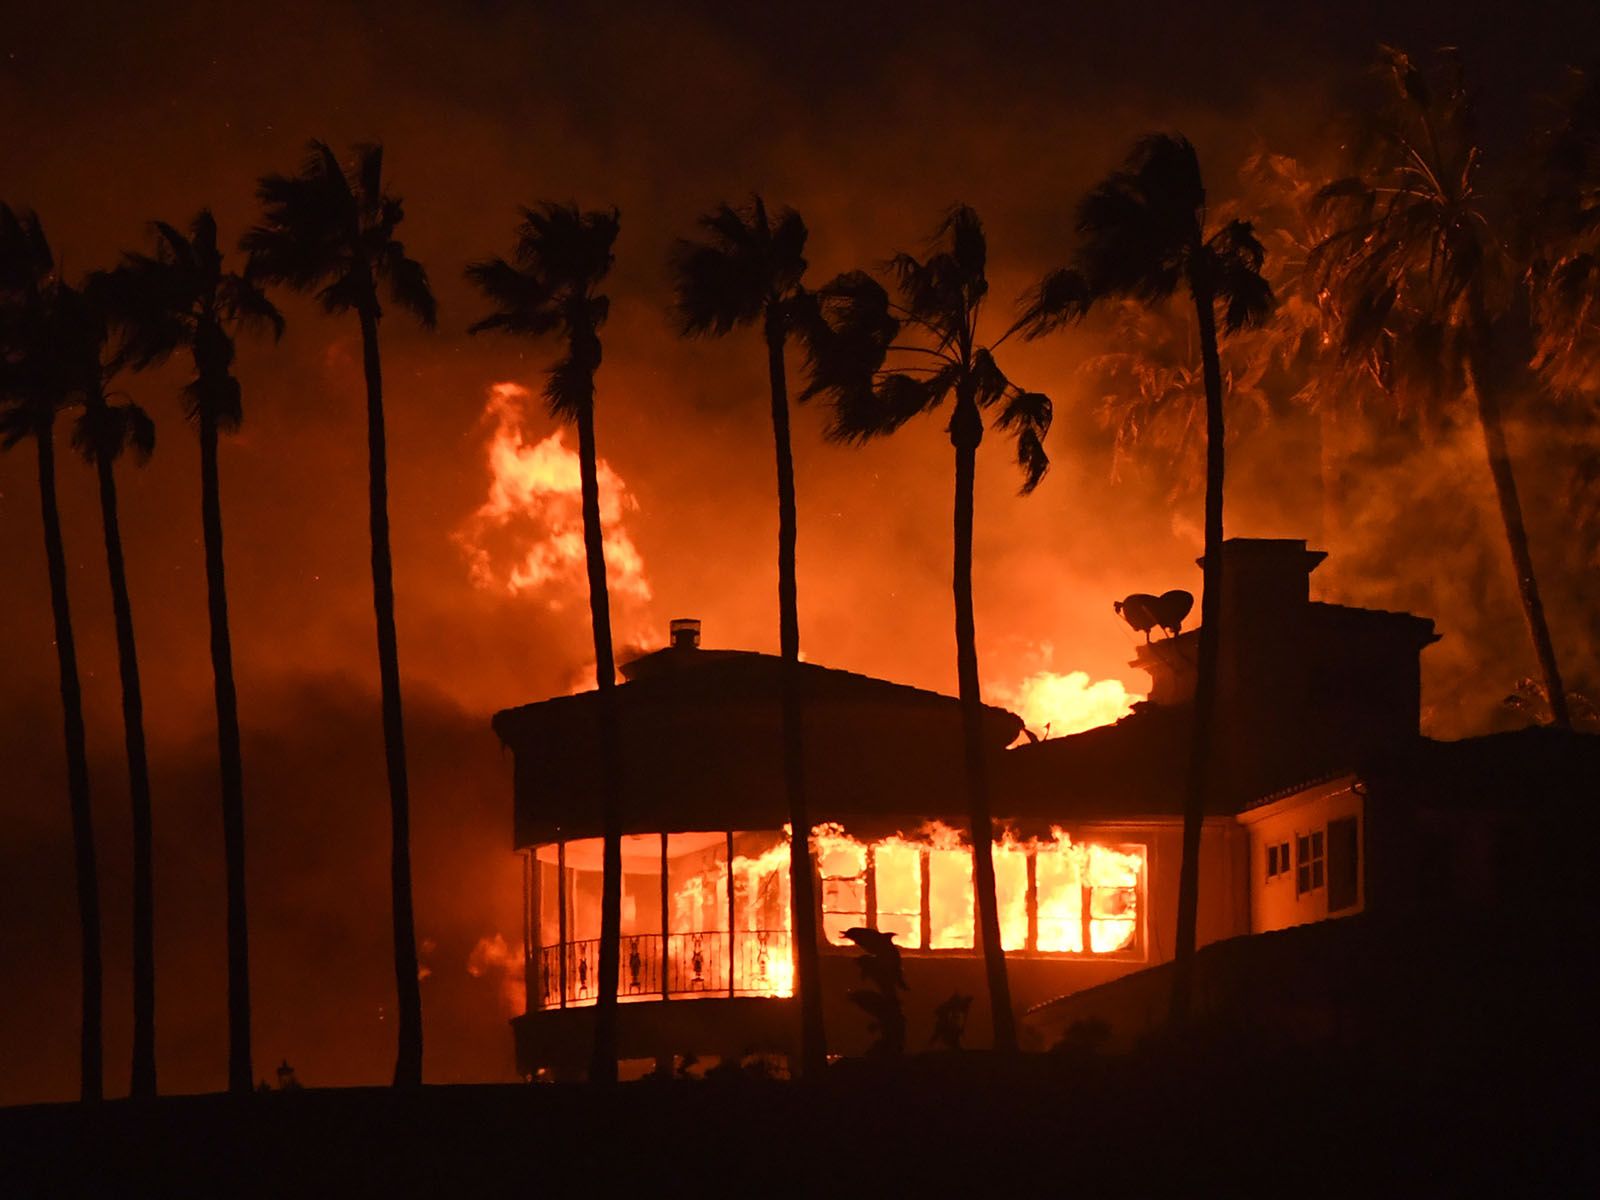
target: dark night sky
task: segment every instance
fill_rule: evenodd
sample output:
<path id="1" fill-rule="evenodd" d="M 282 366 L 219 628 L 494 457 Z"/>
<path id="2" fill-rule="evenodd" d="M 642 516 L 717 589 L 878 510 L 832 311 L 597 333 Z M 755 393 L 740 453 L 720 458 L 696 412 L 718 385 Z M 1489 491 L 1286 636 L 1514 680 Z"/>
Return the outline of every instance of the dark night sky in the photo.
<path id="1" fill-rule="evenodd" d="M 1341 98 L 1360 92 L 1376 44 L 1459 45 L 1482 92 L 1491 158 L 1515 151 L 1531 93 L 1554 85 L 1573 48 L 1600 45 L 1594 4 L 874 5 L 167 4 L 7 5 L 0 9 L 0 200 L 39 211 L 69 274 L 111 263 L 153 217 L 181 223 L 209 204 L 230 241 L 253 218 L 255 177 L 296 166 L 307 138 L 384 141 L 390 185 L 406 198 L 405 242 L 431 270 L 442 308 L 435 334 L 392 316 L 384 325 L 401 648 L 412 749 L 430 1080 L 507 1078 L 512 1062 L 498 980 L 466 971 L 480 937 L 519 937 L 516 861 L 509 852 L 509 769 L 485 723 L 496 708 L 570 689 L 586 664 L 588 629 L 576 573 L 518 595 L 474 586 L 458 536 L 488 493 L 486 398 L 497 381 L 537 386 L 541 357 L 519 344 L 465 336 L 478 310 L 459 268 L 507 243 L 516 205 L 547 197 L 620 207 L 623 223 L 598 401 L 600 450 L 633 499 L 622 517 L 650 591 L 619 602 L 619 640 L 660 640 L 669 616 L 703 616 L 709 644 L 775 649 L 770 439 L 760 353 L 751 338 L 685 345 L 666 319 L 665 251 L 708 203 L 758 190 L 806 215 L 814 280 L 916 246 L 952 200 L 971 202 L 987 220 L 994 296 L 1004 302 L 1070 251 L 1070 206 L 1142 131 L 1177 127 L 1194 139 L 1218 197 L 1252 147 L 1322 157 Z M 222 458 L 233 622 L 246 740 L 259 1075 L 287 1055 L 310 1083 L 382 1081 L 393 1061 L 384 859 L 387 837 L 367 563 L 363 418 L 356 328 L 286 296 L 284 342 L 241 346 L 247 425 Z M 166 370 L 122 382 L 160 423 L 156 457 L 119 477 L 155 767 L 161 1082 L 172 1091 L 221 1087 L 224 1063 L 221 875 L 194 445 Z M 992 438 L 980 458 L 976 599 L 985 685 L 999 697 L 1034 672 L 1075 670 L 1141 687 L 1112 597 L 1197 583 L 1198 506 L 1174 511 L 1161 493 L 1108 484 L 1106 446 L 1077 363 L 1094 329 L 1011 352 L 1007 370 L 1057 399 L 1051 477 L 1023 501 L 1005 447 Z M 0 458 L 0 980 L 0 1103 L 71 1096 L 75 1086 L 76 930 L 54 663 L 32 457 L 25 450 Z M 802 620 L 811 659 L 953 691 L 948 602 L 949 448 L 935 419 L 864 451 L 823 444 L 820 412 L 798 419 Z M 1400 560 L 1364 552 L 1381 527 L 1409 528 L 1408 496 L 1445 487 L 1491 523 L 1479 449 L 1454 443 L 1372 485 L 1367 521 L 1331 550 L 1325 595 L 1435 616 L 1448 640 L 1429 652 L 1430 728 L 1451 735 L 1484 729 L 1511 681 L 1531 670 L 1496 544 L 1418 528 Z M 90 472 L 64 463 L 63 501 L 88 712 L 108 926 L 108 1061 L 113 1092 L 124 1088 L 127 1035 L 126 802 L 114 650 Z M 1316 537 L 1306 461 L 1279 444 L 1240 449 L 1229 533 Z M 1556 636 L 1577 654 L 1580 605 L 1554 596 Z M 1530 488 L 1536 533 L 1559 525 L 1536 481 Z M 530 443 L 554 428 L 536 407 L 525 422 Z"/>

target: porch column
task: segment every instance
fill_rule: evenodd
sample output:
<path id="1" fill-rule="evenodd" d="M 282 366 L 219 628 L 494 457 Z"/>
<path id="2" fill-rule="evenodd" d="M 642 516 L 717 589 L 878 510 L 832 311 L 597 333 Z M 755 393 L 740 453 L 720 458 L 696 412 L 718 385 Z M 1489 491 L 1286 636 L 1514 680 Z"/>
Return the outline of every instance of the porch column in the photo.
<path id="1" fill-rule="evenodd" d="M 669 986 L 670 908 L 668 865 L 668 834 L 664 832 L 660 836 L 660 857 L 661 945 L 659 964 L 662 999 L 668 998 L 670 990 Z"/>
<path id="2" fill-rule="evenodd" d="M 568 951 L 568 885 L 565 846 L 564 840 L 557 842 L 558 887 L 558 927 L 559 949 L 558 956 L 560 1007 L 567 1008 Z"/>

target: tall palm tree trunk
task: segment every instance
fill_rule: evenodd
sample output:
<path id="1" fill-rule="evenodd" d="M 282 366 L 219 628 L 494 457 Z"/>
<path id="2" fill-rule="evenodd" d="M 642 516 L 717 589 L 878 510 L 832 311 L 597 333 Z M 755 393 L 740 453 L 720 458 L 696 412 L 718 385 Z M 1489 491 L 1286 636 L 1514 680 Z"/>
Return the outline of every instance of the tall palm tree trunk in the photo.
<path id="1" fill-rule="evenodd" d="M 360 316 L 367 397 L 371 558 L 387 773 L 390 793 L 392 834 L 391 855 L 392 916 L 398 1011 L 398 1045 L 394 1082 L 397 1087 L 419 1087 L 422 1080 L 423 1028 L 411 885 L 408 780 L 404 736 L 387 501 L 386 439 L 376 311 L 362 310 Z"/>
<path id="2" fill-rule="evenodd" d="M 1202 597 L 1193 724 L 1185 794 L 1183 837 L 1174 959 L 1172 1021 L 1179 1025 L 1188 1019 L 1193 991 L 1193 960 L 1196 948 L 1199 892 L 1199 856 L 1203 821 L 1208 805 L 1214 764 L 1212 745 L 1217 700 L 1223 565 L 1222 560 L 1225 432 L 1221 377 L 1212 292 L 1206 282 L 1191 279 L 1190 287 L 1196 305 L 1201 344 L 1207 415 L 1207 442 Z"/>
<path id="3" fill-rule="evenodd" d="M 99 884 L 93 829 L 81 691 L 70 612 L 67 575 L 56 488 L 53 429 L 45 424 L 36 434 L 42 520 L 49 578 L 63 717 L 80 929 L 81 1017 L 80 1066 L 80 1098 L 85 1101 L 100 1101 L 103 1093 L 102 971 Z"/>
<path id="4" fill-rule="evenodd" d="M 218 431 L 214 415 L 203 405 L 200 413 L 201 501 L 220 775 L 226 875 L 227 911 L 229 1039 L 228 1088 L 234 1095 L 250 1094 L 253 1084 L 245 865 L 245 841 L 241 748 L 225 582 L 218 460 Z"/>
<path id="5" fill-rule="evenodd" d="M 1005 1052 L 1017 1049 L 1017 1038 L 1000 931 L 993 859 L 993 830 L 989 806 L 987 768 L 982 733 L 982 712 L 972 595 L 972 551 L 976 454 L 982 435 L 982 419 L 972 395 L 965 388 L 959 394 L 949 433 L 955 449 L 955 483 L 953 581 L 959 695 L 961 705 L 979 935 L 983 954 L 992 1016 L 994 1049 Z"/>
<path id="6" fill-rule="evenodd" d="M 151 804 L 141 690 L 134 631 L 119 524 L 113 462 L 107 454 L 96 453 L 95 460 L 118 652 L 126 753 L 129 772 L 132 821 L 133 904 L 132 909 L 133 989 L 133 1047 L 130 1095 L 137 1099 L 156 1095 L 155 1034 L 155 978 L 153 932 L 153 844 Z"/>
<path id="7" fill-rule="evenodd" d="M 797 514 L 784 355 L 784 330 L 779 314 L 768 313 L 766 335 L 777 473 L 779 526 L 778 581 L 780 628 L 783 767 L 790 819 L 790 879 L 794 960 L 800 1011 L 800 1068 L 803 1075 L 814 1076 L 826 1066 L 826 1043 L 822 1004 L 814 877 L 809 836 L 811 827 L 805 784 L 799 668 L 799 628 L 796 573 Z"/>
<path id="8" fill-rule="evenodd" d="M 603 847 L 599 977 L 594 1044 L 589 1077 L 596 1084 L 613 1084 L 617 1077 L 617 991 L 620 970 L 622 769 L 619 724 L 615 692 L 615 666 L 609 612 L 609 597 L 600 514 L 592 391 L 591 381 L 588 401 L 579 406 L 578 418 L 581 502 L 598 696 L 601 763 Z"/>
<path id="9" fill-rule="evenodd" d="M 1568 704 L 1540 594 L 1498 397 L 1481 364 L 1487 359 L 1486 335 L 1480 335 L 1479 350 L 1467 357 L 1467 383 L 1474 396 L 1500 513 L 1523 612 L 1550 708 L 1552 723 L 1559 728 L 1571 728 Z"/>

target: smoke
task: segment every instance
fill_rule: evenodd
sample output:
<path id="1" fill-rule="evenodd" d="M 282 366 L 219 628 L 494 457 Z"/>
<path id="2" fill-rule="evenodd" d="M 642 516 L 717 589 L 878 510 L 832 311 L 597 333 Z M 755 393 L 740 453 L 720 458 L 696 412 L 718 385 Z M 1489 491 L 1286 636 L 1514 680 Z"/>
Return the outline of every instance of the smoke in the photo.
<path id="1" fill-rule="evenodd" d="M 506 1017 L 522 1014 L 526 1009 L 525 962 L 520 953 L 514 953 L 502 935 L 496 931 L 492 936 L 480 937 L 466 960 L 466 972 L 475 979 L 486 978 L 497 982 L 500 997 Z"/>

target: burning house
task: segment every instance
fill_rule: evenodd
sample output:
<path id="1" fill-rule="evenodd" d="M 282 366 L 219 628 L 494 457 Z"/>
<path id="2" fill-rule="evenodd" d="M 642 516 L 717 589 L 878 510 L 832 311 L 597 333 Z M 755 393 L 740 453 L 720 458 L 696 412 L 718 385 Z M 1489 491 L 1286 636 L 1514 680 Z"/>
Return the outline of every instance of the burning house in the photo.
<path id="1" fill-rule="evenodd" d="M 670 646 L 628 663 L 616 692 L 626 745 L 619 1039 L 626 1060 L 788 1051 L 795 1036 L 785 795 L 781 771 L 778 657 L 701 647 L 698 622 L 674 622 Z M 1201 836 L 1199 937 L 1202 944 L 1362 911 L 1369 892 L 1365 798 L 1353 765 L 1419 740 L 1420 652 L 1437 637 L 1426 618 L 1311 601 L 1309 577 L 1323 556 L 1299 541 L 1234 539 L 1225 544 L 1216 782 Z M 1142 644 L 1134 663 L 1151 675 L 1150 698 L 1116 724 L 1061 738 L 1030 742 L 1013 713 L 986 707 L 983 726 L 991 760 L 998 904 L 1014 1004 L 1025 1015 L 1172 958 L 1196 641 L 1193 630 Z M 829 1049 L 858 1053 L 870 1038 L 846 994 L 858 979 L 845 929 L 863 925 L 893 934 L 904 955 L 910 1046 L 929 1039 L 937 1007 L 955 993 L 973 997 L 973 1028 L 988 1028 L 966 825 L 959 703 L 952 697 L 812 664 L 800 664 Z M 527 1011 L 513 1020 L 520 1071 L 576 1075 L 587 1062 L 598 985 L 601 825 L 596 692 L 502 710 L 493 727 L 514 756 L 515 844 L 525 857 Z"/>

